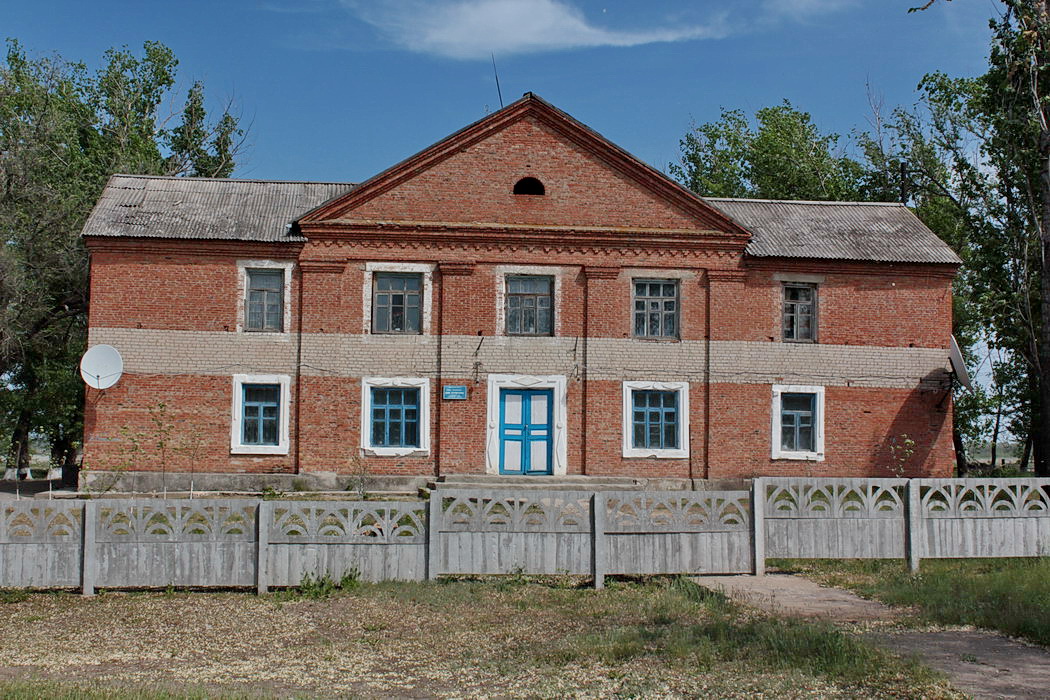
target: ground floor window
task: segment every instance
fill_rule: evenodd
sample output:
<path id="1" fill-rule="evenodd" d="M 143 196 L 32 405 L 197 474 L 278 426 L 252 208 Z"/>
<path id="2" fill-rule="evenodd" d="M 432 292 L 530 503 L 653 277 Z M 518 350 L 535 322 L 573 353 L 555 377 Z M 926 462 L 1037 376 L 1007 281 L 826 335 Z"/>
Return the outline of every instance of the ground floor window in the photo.
<path id="1" fill-rule="evenodd" d="M 233 400 L 231 426 L 231 452 L 245 454 L 287 454 L 289 443 L 289 410 L 290 378 L 286 375 L 233 375 Z"/>
<path id="2" fill-rule="evenodd" d="M 623 383 L 623 457 L 683 458 L 688 456 L 688 382 L 661 382 L 629 381 Z"/>
<path id="3" fill-rule="evenodd" d="M 380 456 L 399 456 L 429 453 L 429 380 L 422 378 L 400 377 L 367 377 L 362 380 L 362 414 L 361 423 L 362 449 L 368 453 Z"/>
<path id="4" fill-rule="evenodd" d="M 824 438 L 823 434 L 824 408 L 824 387 L 818 386 L 773 385 L 772 419 L 772 459 L 800 459 L 820 461 L 824 459 Z"/>
<path id="5" fill-rule="evenodd" d="M 371 392 L 372 407 L 371 416 L 372 445 L 378 447 L 419 447 L 419 388 L 378 388 L 372 387 Z"/>

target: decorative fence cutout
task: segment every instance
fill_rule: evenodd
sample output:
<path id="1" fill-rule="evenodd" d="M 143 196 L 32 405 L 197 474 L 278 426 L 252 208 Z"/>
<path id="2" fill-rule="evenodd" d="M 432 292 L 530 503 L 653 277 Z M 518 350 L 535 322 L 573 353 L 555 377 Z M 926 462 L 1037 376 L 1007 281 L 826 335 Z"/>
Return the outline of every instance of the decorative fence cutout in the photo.
<path id="1" fill-rule="evenodd" d="M 922 558 L 1043 556 L 1050 554 L 1050 479 L 835 479 L 797 478 L 756 478 L 751 491 L 651 491 L 437 490 L 429 502 L 376 502 L 262 501 L 253 499 L 42 501 L 8 501 L 0 504 L 0 587 L 79 587 L 89 596 L 96 587 L 223 586 L 268 587 L 297 585 L 306 574 L 338 577 L 353 570 L 366 580 L 421 580 L 447 574 L 590 574 L 600 587 L 606 574 L 711 573 L 763 573 L 766 558 L 907 558 L 914 569 Z"/>

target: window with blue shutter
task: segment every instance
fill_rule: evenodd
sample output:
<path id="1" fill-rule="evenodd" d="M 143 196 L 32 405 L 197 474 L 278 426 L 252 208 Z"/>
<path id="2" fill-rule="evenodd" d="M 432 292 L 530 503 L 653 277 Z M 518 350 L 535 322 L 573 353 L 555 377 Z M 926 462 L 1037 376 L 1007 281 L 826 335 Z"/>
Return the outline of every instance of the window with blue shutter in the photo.
<path id="1" fill-rule="evenodd" d="M 242 429 L 241 442 L 245 445 L 278 445 L 280 438 L 280 385 L 272 384 L 242 384 Z"/>
<path id="2" fill-rule="evenodd" d="M 376 447 L 420 447 L 420 442 L 420 390 L 416 388 L 371 388 L 371 446 Z"/>
<path id="3" fill-rule="evenodd" d="M 815 394 L 791 393 L 783 393 L 781 397 L 781 449 L 786 452 L 815 452 L 815 435 L 814 430 L 816 407 L 816 398 Z"/>
<path id="4" fill-rule="evenodd" d="M 679 424 L 678 391 L 632 390 L 632 409 L 633 413 L 632 424 L 633 433 L 632 444 L 634 448 L 645 449 L 674 449 L 679 447 Z"/>

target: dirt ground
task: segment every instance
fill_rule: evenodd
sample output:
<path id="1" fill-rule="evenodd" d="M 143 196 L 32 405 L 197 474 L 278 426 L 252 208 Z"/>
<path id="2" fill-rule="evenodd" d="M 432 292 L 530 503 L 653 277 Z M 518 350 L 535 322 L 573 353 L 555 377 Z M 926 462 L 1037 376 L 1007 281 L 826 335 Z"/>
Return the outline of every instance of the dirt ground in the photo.
<path id="1" fill-rule="evenodd" d="M 695 659 L 678 660 L 648 655 L 600 659 L 578 651 L 593 646 L 594 637 L 634 629 L 663 614 L 673 625 L 689 621 L 681 615 L 703 614 L 642 587 L 587 591 L 535 585 L 507 586 L 489 584 L 381 584 L 316 600 L 229 592 L 105 593 L 91 600 L 69 593 L 37 593 L 0 603 L 0 682 L 50 681 L 128 690 L 136 699 L 144 689 L 273 696 L 340 697 L 617 697 L 829 698 L 870 697 L 879 694 L 797 671 L 765 671 L 740 663 L 718 663 L 702 669 Z M 887 695 L 898 697 L 957 697 L 941 680 L 923 688 L 899 687 Z M 604 645 L 615 657 L 616 645 Z"/>
<path id="2" fill-rule="evenodd" d="M 861 625 L 867 629 L 866 636 L 899 653 L 915 653 L 931 666 L 947 674 L 954 685 L 978 698 L 1045 698 L 1050 696 L 1050 653 L 1046 649 L 985 631 L 966 628 L 914 630 L 897 625 L 907 613 L 875 601 L 863 599 L 848 591 L 824 587 L 799 575 L 769 574 L 761 577 L 745 576 L 723 576 L 701 577 L 695 579 L 701 586 L 722 591 L 738 601 L 778 614 L 825 619 L 840 623 Z"/>

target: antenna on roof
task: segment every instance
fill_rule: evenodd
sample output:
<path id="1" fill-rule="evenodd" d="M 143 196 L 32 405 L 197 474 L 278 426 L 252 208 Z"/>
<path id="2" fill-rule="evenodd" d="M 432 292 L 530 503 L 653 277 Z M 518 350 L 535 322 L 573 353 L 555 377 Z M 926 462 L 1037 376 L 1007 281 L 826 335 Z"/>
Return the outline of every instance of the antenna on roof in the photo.
<path id="1" fill-rule="evenodd" d="M 504 107 L 499 83 L 498 74 L 494 57 L 494 53 L 490 53 L 491 58 L 494 72 L 496 86 L 501 109 Z"/>

